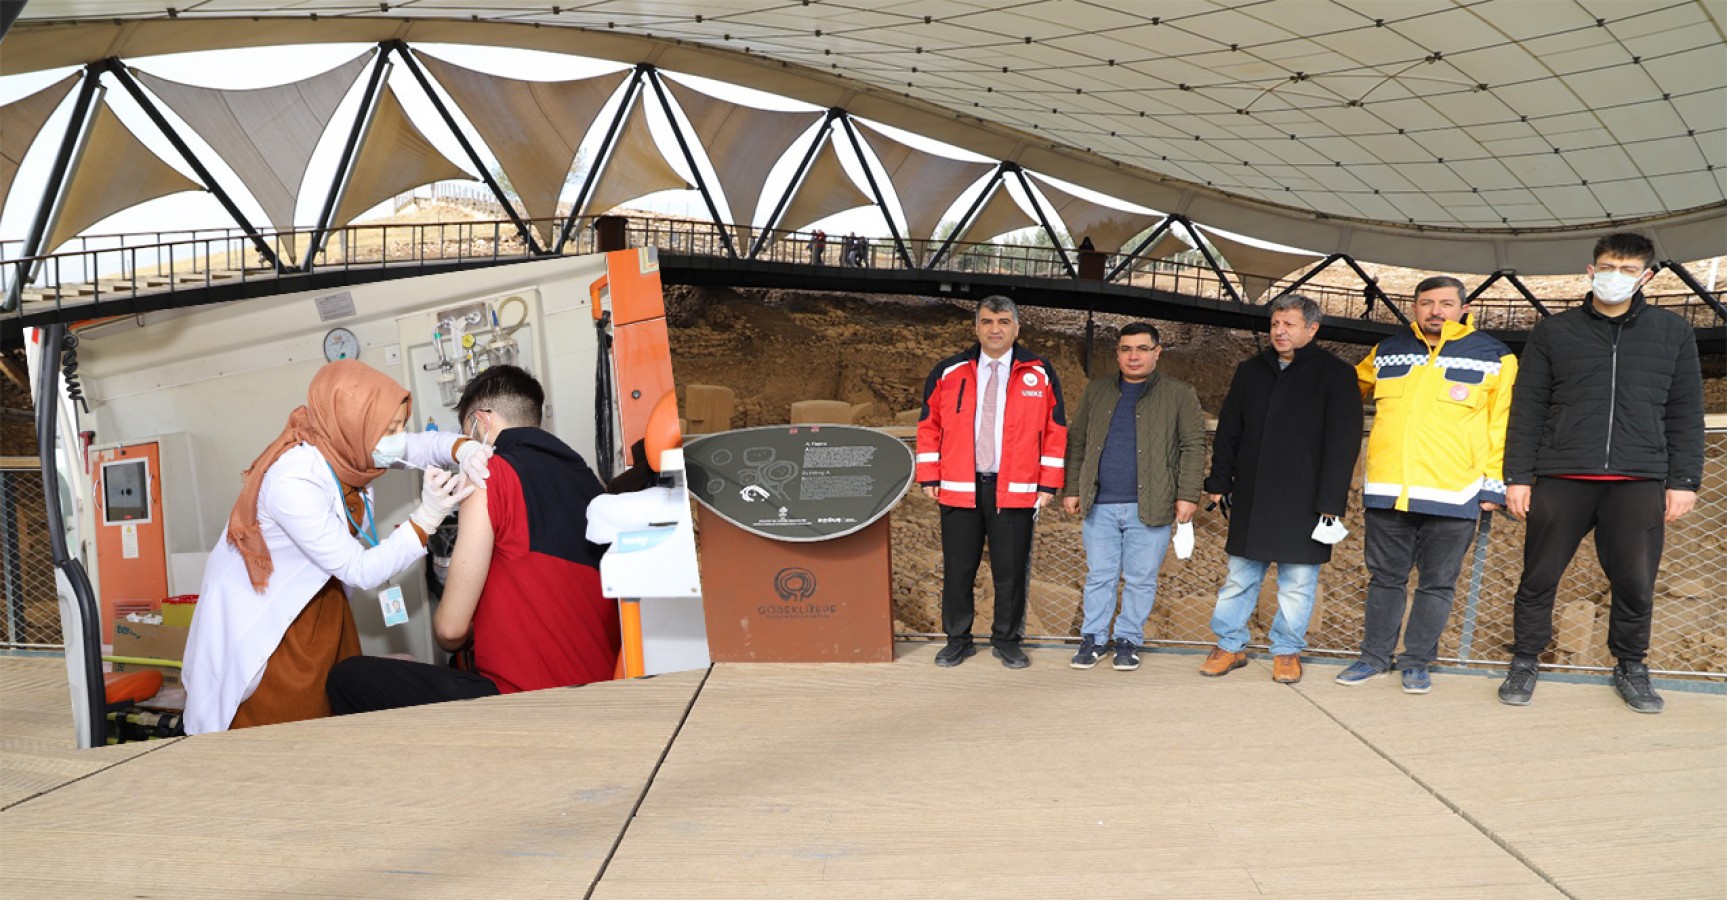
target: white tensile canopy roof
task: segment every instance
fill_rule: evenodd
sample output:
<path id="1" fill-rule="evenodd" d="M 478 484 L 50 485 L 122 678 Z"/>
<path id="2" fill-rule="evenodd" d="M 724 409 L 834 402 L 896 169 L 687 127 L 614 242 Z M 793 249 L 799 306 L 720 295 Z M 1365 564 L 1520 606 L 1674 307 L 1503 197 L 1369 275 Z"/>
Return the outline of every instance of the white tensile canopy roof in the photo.
<path id="1" fill-rule="evenodd" d="M 345 0 L 302 0 L 272 13 L 251 0 L 208 0 L 173 13 L 158 3 L 34 0 L 6 39 L 0 74 L 190 50 L 297 43 L 399 39 L 526 47 L 654 66 L 765 90 L 921 134 L 1161 212 L 1181 213 L 1205 225 L 1318 252 L 1345 252 L 1363 260 L 1463 272 L 1513 268 L 1527 274 L 1576 271 L 1599 234 L 1630 224 L 1652 235 L 1663 258 L 1686 260 L 1718 255 L 1727 243 L 1727 7 L 1708 0 L 1313 0 L 1277 3 L 1198 0 L 1116 4 L 1031 0 L 1002 10 L 980 0 L 924 0 L 846 5 L 776 0 L 597 0 L 575 8 L 503 3 L 361 4 Z"/>

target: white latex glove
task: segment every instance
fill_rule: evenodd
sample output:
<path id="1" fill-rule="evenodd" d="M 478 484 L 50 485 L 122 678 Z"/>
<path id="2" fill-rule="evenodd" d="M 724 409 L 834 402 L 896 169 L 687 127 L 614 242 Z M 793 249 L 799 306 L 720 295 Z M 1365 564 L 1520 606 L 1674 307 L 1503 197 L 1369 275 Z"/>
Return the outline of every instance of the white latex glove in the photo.
<path id="1" fill-rule="evenodd" d="M 456 460 L 462 473 L 470 484 L 485 490 L 485 482 L 489 476 L 489 460 L 495 451 L 491 446 L 478 441 L 468 440 L 455 452 Z"/>
<path id="2" fill-rule="evenodd" d="M 428 535 L 437 529 L 451 512 L 475 490 L 474 485 L 461 473 L 453 475 L 435 467 L 425 471 L 421 505 L 410 515 L 409 519 Z"/>

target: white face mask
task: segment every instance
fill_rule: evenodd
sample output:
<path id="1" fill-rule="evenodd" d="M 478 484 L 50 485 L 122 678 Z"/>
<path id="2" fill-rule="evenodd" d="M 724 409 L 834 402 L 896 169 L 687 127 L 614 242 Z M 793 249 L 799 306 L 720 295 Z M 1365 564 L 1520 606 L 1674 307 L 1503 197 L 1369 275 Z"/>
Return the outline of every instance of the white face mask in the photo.
<path id="1" fill-rule="evenodd" d="M 407 441 L 405 432 L 383 436 L 371 454 L 374 465 L 378 468 L 387 468 L 396 462 L 402 459 L 405 453 Z"/>
<path id="2" fill-rule="evenodd" d="M 1636 291 L 1641 275 L 1633 276 L 1614 270 L 1595 273 L 1592 285 L 1594 297 L 1606 304 L 1615 305 L 1628 301 Z"/>

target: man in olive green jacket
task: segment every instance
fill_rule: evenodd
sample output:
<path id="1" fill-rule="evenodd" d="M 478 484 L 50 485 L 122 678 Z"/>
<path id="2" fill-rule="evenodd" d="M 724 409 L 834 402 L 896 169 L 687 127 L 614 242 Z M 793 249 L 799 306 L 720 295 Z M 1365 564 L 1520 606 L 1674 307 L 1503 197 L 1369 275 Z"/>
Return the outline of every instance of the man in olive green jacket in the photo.
<path id="1" fill-rule="evenodd" d="M 1084 514 L 1083 535 L 1089 570 L 1084 588 L 1082 644 L 1070 663 L 1074 668 L 1091 669 L 1108 648 L 1118 582 L 1122 582 L 1120 615 L 1113 620 L 1114 669 L 1137 669 L 1144 625 L 1154 605 L 1158 573 L 1171 541 L 1173 523 L 1190 523 L 1202 492 L 1206 452 L 1201 409 L 1193 386 L 1155 371 L 1162 347 L 1155 326 L 1134 322 L 1122 328 L 1116 345 L 1119 376 L 1093 379 L 1069 420 L 1063 509 L 1070 515 Z"/>

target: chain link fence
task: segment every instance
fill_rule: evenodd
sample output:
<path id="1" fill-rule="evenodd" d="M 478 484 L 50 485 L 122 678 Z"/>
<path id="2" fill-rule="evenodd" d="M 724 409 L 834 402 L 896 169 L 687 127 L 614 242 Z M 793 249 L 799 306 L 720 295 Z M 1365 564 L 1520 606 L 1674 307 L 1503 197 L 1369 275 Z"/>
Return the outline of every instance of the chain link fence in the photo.
<path id="1" fill-rule="evenodd" d="M 1704 480 L 1695 511 L 1669 527 L 1656 592 L 1649 664 L 1658 674 L 1727 678 L 1727 429 L 1707 434 Z M 1440 644 L 1441 663 L 1508 663 L 1512 631 L 1512 602 L 1522 568 L 1523 524 L 1505 513 L 1495 513 L 1486 540 L 1472 546 L 1459 575 L 1454 613 Z M 1148 645 L 1207 647 L 1215 642 L 1208 623 L 1226 572 L 1226 522 L 1216 513 L 1201 513 L 1195 520 L 1196 549 L 1188 561 L 1169 555 L 1161 568 L 1156 603 L 1145 630 Z M 1034 641 L 1078 641 L 1081 616 L 1081 591 L 1087 570 L 1079 518 L 1065 516 L 1052 506 L 1041 513 L 1034 540 L 1026 633 Z M 896 631 L 909 636 L 940 636 L 941 551 L 937 505 L 914 490 L 893 514 L 893 548 Z M 1361 637 L 1368 577 L 1363 558 L 1364 525 L 1359 487 L 1354 489 L 1346 522 L 1351 532 L 1324 568 L 1308 633 L 1309 654 L 1356 655 Z M 1615 664 L 1605 645 L 1610 593 L 1590 539 L 1584 541 L 1561 583 L 1555 605 L 1555 645 L 1542 660 L 1553 665 L 1605 672 Z M 1275 578 L 1268 577 L 1250 625 L 1253 648 L 1264 649 L 1275 608 Z M 987 555 L 975 588 L 979 622 L 986 631 L 993 599 Z"/>
<path id="2" fill-rule="evenodd" d="M 62 645 L 60 617 L 41 472 L 34 457 L 0 459 L 0 593 L 4 600 L 4 613 L 0 620 L 0 649 L 60 649 Z"/>

